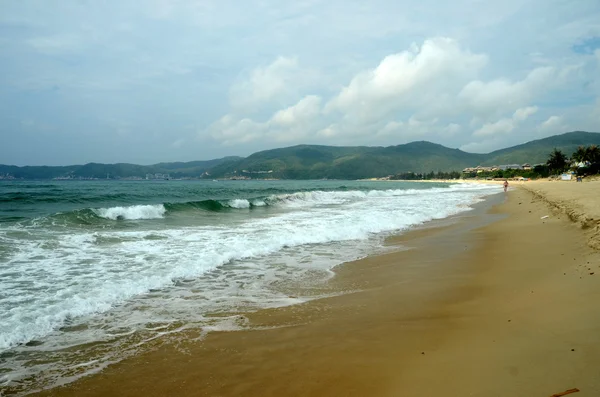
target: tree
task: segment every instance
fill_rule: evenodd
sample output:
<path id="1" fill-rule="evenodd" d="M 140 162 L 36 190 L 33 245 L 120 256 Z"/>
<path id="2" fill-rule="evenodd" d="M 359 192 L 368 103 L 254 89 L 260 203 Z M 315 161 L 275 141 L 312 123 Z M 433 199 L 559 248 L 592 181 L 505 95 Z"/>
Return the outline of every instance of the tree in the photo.
<path id="1" fill-rule="evenodd" d="M 583 146 L 579 146 L 576 151 L 572 154 L 571 159 L 577 162 L 583 162 L 587 160 L 588 152 L 588 148 L 587 148 Z"/>
<path id="2" fill-rule="evenodd" d="M 550 174 L 549 167 L 546 165 L 535 165 L 533 169 L 534 173 L 540 177 L 545 178 L 549 176 Z"/>
<path id="3" fill-rule="evenodd" d="M 548 159 L 546 163 L 551 172 L 556 174 L 561 173 L 568 167 L 567 157 L 559 150 L 555 148 L 551 154 L 550 154 Z"/>
<path id="4" fill-rule="evenodd" d="M 593 164 L 596 163 L 600 163 L 600 149 L 597 145 L 592 145 L 586 148 L 586 160 Z"/>

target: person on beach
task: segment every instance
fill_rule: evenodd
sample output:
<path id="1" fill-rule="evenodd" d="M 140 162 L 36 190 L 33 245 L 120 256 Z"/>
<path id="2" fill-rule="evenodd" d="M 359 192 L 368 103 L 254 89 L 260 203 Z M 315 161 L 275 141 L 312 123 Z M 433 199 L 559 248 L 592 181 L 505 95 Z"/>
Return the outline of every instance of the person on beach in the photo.
<path id="1" fill-rule="evenodd" d="M 508 185 L 509 185 L 507 180 L 505 180 L 503 184 L 504 192 L 507 192 Z"/>

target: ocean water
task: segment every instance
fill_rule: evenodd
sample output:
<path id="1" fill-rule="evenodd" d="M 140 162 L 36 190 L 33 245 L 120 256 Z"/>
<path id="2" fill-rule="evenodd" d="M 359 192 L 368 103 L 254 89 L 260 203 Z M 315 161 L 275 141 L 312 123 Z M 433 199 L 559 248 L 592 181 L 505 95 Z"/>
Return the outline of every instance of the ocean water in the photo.
<path id="1" fill-rule="evenodd" d="M 18 394 L 63 384 L 99 370 L 141 350 L 151 342 L 179 334 L 184 330 L 233 330 L 247 327 L 242 314 L 263 308 L 291 305 L 328 295 L 327 288 L 320 288 L 333 275 L 332 269 L 339 264 L 389 249 L 382 244 L 385 237 L 434 219 L 440 219 L 469 210 L 471 205 L 498 191 L 498 186 L 433 183 L 350 181 L 5 181 L 0 182 L 0 391 Z"/>

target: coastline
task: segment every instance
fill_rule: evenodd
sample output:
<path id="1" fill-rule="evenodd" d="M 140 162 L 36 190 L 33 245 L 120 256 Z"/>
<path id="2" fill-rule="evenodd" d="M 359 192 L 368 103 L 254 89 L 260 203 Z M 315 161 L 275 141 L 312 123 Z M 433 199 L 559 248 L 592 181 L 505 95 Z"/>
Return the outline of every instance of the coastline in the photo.
<path id="1" fill-rule="evenodd" d="M 597 342 L 600 326 L 596 313 L 600 295 L 598 254 L 589 247 L 586 240 L 592 229 L 582 230 L 560 211 L 542 220 L 549 210 L 545 203 L 524 189 L 518 188 L 509 192 L 507 201 L 488 211 L 468 213 L 433 227 L 421 228 L 391 239 L 390 244 L 401 244 L 410 249 L 345 264 L 337 269 L 330 288 L 355 292 L 284 308 L 261 311 L 248 316 L 255 330 L 211 333 L 205 340 L 184 340 L 176 346 L 165 344 L 156 350 L 111 366 L 101 373 L 39 394 L 56 396 L 133 395 L 256 395 L 269 396 L 290 395 L 407 396 L 430 395 L 517 396 L 550 395 L 575 387 L 581 390 L 581 396 L 594 396 L 600 394 L 600 349 Z"/>
<path id="2" fill-rule="evenodd" d="M 400 182 L 423 183 L 444 183 L 467 184 L 475 184 L 498 185 L 502 185 L 505 179 L 499 180 L 475 179 L 441 179 L 407 180 L 370 179 L 364 181 L 389 182 Z M 510 183 L 513 184 L 520 184 L 532 181 L 523 181 L 511 180 Z"/>

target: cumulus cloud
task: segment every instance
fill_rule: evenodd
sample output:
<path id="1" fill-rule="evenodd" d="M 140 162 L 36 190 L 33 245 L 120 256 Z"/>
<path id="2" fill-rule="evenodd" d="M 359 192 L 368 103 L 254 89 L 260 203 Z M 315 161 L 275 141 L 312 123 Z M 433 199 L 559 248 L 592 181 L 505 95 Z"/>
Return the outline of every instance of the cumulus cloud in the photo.
<path id="1" fill-rule="evenodd" d="M 555 115 L 552 115 L 546 120 L 538 125 L 537 130 L 545 134 L 553 134 L 561 132 L 564 132 L 565 127 L 563 117 Z"/>
<path id="2" fill-rule="evenodd" d="M 492 151 L 498 148 L 498 144 L 502 142 L 501 140 L 495 139 L 482 140 L 484 141 L 473 142 L 460 146 L 460 150 L 472 153 L 487 153 Z"/>
<path id="3" fill-rule="evenodd" d="M 473 132 L 473 136 L 478 137 L 509 133 L 514 130 L 515 124 L 513 119 L 504 118 L 497 121 L 493 123 L 486 123 L 480 128 Z"/>
<path id="4" fill-rule="evenodd" d="M 287 142 L 306 137 L 310 134 L 315 132 L 314 128 L 318 123 L 318 116 L 321 111 L 321 97 L 314 95 L 308 95 L 293 105 L 278 111 L 267 120 L 263 122 L 257 122 L 249 118 L 236 119 L 234 115 L 226 115 L 209 127 L 213 138 L 228 145 L 241 144 L 257 139 L 267 139 L 282 142 Z"/>
<path id="5" fill-rule="evenodd" d="M 406 121 L 390 121 L 376 134 L 379 136 L 393 136 L 400 137 L 404 139 L 410 138 L 413 139 L 419 139 L 438 127 L 438 119 L 426 120 L 422 120 L 412 116 Z M 453 130 L 457 127 L 451 125 L 450 129 Z"/>
<path id="6" fill-rule="evenodd" d="M 227 120 L 238 120 L 232 124 L 215 123 L 210 128 L 213 138 L 232 144 L 232 135 L 238 135 L 238 142 L 247 141 L 241 134 L 253 128 L 252 136 L 279 140 L 302 136 L 325 140 L 335 138 L 337 142 L 368 142 L 373 135 L 401 141 L 426 135 L 433 132 L 449 137 L 461 130 L 461 126 L 452 120 L 440 125 L 435 111 L 420 112 L 429 106 L 433 109 L 445 106 L 452 108 L 455 96 L 465 84 L 477 75 L 487 62 L 486 54 L 475 54 L 461 47 L 457 41 L 449 38 L 433 38 L 424 41 L 422 45 L 413 44 L 410 49 L 384 57 L 376 67 L 359 72 L 323 105 L 320 96 L 308 95 L 295 104 L 275 112 L 270 119 L 258 123 L 250 116 L 253 110 L 234 106 Z M 285 91 L 286 83 L 282 76 L 302 73 L 295 59 L 280 58 L 268 67 L 255 69 L 247 81 L 234 85 L 231 92 L 256 101 L 271 99 Z M 389 120 L 400 113 L 404 113 L 405 117 Z M 446 101 L 439 100 L 445 96 Z"/>
<path id="7" fill-rule="evenodd" d="M 472 137 L 478 140 L 461 145 L 460 149 L 465 151 L 482 153 L 491 151 L 502 147 L 503 141 L 505 147 L 514 144 L 523 143 L 522 136 L 522 132 L 528 125 L 532 125 L 532 120 L 527 121 L 532 116 L 538 112 L 539 108 L 536 106 L 529 106 L 515 110 L 511 117 L 505 117 L 493 122 L 489 122 L 484 124 L 472 133 Z M 478 121 L 476 119 L 471 122 L 472 125 L 476 125 Z M 507 145 L 505 142 L 511 142 Z"/>
<path id="8" fill-rule="evenodd" d="M 498 79 L 487 82 L 478 80 L 468 83 L 461 91 L 458 95 L 458 99 L 464 102 L 466 108 L 478 117 L 485 119 L 490 118 L 530 103 L 532 99 L 542 94 L 556 83 L 556 71 L 554 67 L 541 67 L 533 70 L 522 80 L 514 82 L 506 79 Z"/>
<path id="9" fill-rule="evenodd" d="M 513 119 L 518 122 L 521 122 L 525 120 L 530 116 L 534 114 L 538 111 L 538 107 L 536 106 L 531 106 L 529 107 L 521 108 L 516 110 L 513 116 Z"/>
<path id="10" fill-rule="evenodd" d="M 474 54 L 460 47 L 457 41 L 449 38 L 435 38 L 426 40 L 420 47 L 415 44 L 409 50 L 387 56 L 376 67 L 359 73 L 326 105 L 326 112 L 339 111 L 346 117 L 367 121 L 383 117 L 401 107 L 407 106 L 413 109 L 424 105 L 430 100 L 434 100 L 437 94 L 450 90 L 476 74 L 487 62 L 487 57 L 483 54 Z"/>
<path id="11" fill-rule="evenodd" d="M 463 145 L 472 148 L 490 147 L 498 144 L 500 136 L 507 136 L 522 129 L 531 117 L 539 111 L 539 107 L 528 105 L 554 89 L 564 87 L 569 75 L 580 66 L 572 65 L 535 67 L 520 80 L 512 80 L 501 76 L 485 81 L 479 78 L 490 62 L 487 54 L 471 52 L 454 39 L 438 37 L 425 40 L 421 45 L 413 44 L 407 50 L 386 56 L 374 67 L 359 71 L 326 101 L 316 95 L 308 95 L 294 104 L 275 111 L 266 121 L 256 121 L 251 115 L 252 111 L 233 107 L 228 119 L 229 123 L 216 123 L 209 127 L 215 140 L 231 144 L 261 140 L 292 142 L 296 139 L 308 139 L 325 143 L 350 144 L 369 144 L 375 139 L 382 143 L 396 144 L 416 139 L 448 139 L 469 133 L 472 139 L 480 140 Z M 286 76 L 301 75 L 302 71 L 296 58 L 279 58 L 268 67 L 255 69 L 247 81 L 235 85 L 231 92 L 244 92 L 256 101 L 270 101 L 287 90 Z M 464 116 L 471 115 L 470 123 Z"/>
<path id="12" fill-rule="evenodd" d="M 249 0 L 245 2 L 178 0 L 149 0 L 142 9 L 135 0 L 121 0 L 117 4 L 97 2 L 38 2 L 33 9 L 27 2 L 6 2 L 0 14 L 0 45 L 0 123 L 4 126 L 0 154 L 6 163 L 56 162 L 190 160 L 235 154 L 242 155 L 275 145 L 302 143 L 388 145 L 423 139 L 451 146 L 478 145 L 478 150 L 493 149 L 568 129 L 597 129 L 600 112 L 595 104 L 600 96 L 599 1 L 580 0 L 575 8 L 561 0 L 519 0 L 488 2 L 460 0 L 445 4 L 435 0 L 375 0 L 367 5 L 339 0 L 287 2 Z M 15 148 L 31 146 L 43 136 L 43 123 L 54 126 L 64 136 L 48 142 L 26 160 L 17 157 Z M 88 138 L 78 151 L 62 151 L 85 130 Z M 120 133 L 111 118 L 127 123 L 128 133 Z M 113 144 L 95 145 L 94 135 L 103 135 L 102 142 L 120 142 L 116 151 Z M 49 142 L 57 146 L 56 154 L 41 156 Z M 37 121 L 35 126 L 20 125 L 19 120 L 29 118 Z M 562 123 L 542 124 L 553 116 L 561 117 Z M 133 145 L 140 145 L 135 154 L 127 149 Z M 190 139 L 190 127 L 196 132 L 196 139 Z"/>
<path id="13" fill-rule="evenodd" d="M 321 109 L 321 103 L 322 101 L 320 97 L 315 95 L 309 95 L 300 100 L 298 103 L 285 109 L 276 112 L 272 117 L 270 123 L 283 126 L 290 126 L 301 123 L 304 123 L 312 118 L 318 117 Z"/>
<path id="14" fill-rule="evenodd" d="M 271 63 L 264 67 L 257 67 L 250 72 L 249 76 L 233 85 L 230 90 L 230 101 L 233 107 L 238 111 L 252 111 L 257 109 L 266 104 L 282 104 L 282 99 L 287 99 L 291 96 L 297 95 L 297 90 L 307 86 L 310 72 L 302 69 L 296 57 L 291 57 L 279 56 Z"/>
<path id="15" fill-rule="evenodd" d="M 478 129 L 474 131 L 473 136 L 478 137 L 483 137 L 510 133 L 521 123 L 525 121 L 528 117 L 536 113 L 539 109 L 535 106 L 529 106 L 531 107 L 520 108 L 515 111 L 511 118 L 503 118 L 493 123 L 487 123 Z"/>

